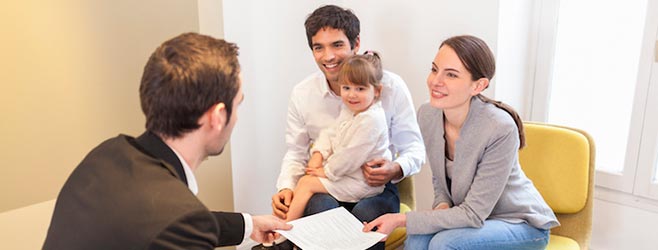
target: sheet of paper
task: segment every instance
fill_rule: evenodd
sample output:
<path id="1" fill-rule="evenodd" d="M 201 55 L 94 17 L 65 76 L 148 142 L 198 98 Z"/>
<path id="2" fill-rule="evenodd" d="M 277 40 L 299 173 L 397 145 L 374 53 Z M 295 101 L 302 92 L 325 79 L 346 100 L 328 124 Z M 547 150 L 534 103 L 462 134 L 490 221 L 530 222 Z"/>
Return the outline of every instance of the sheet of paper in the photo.
<path id="1" fill-rule="evenodd" d="M 330 250 L 336 249 L 345 250 L 361 250 L 369 248 L 385 237 L 387 235 L 376 232 L 362 232 L 363 224 L 343 207 L 340 207 L 289 222 L 294 227 L 288 231 L 278 230 L 276 231 L 291 241 L 302 249 L 323 250 L 325 249 Z"/>

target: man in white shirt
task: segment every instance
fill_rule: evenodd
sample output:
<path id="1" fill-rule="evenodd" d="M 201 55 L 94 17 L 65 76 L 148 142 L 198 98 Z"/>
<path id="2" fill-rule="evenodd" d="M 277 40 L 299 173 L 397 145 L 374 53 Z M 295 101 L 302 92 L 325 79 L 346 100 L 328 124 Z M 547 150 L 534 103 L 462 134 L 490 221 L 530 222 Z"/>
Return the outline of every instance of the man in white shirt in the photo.
<path id="1" fill-rule="evenodd" d="M 320 71 L 311 75 L 295 86 L 292 92 L 288 108 L 286 137 L 287 151 L 282 162 L 281 171 L 277 184 L 278 193 L 271 198 L 274 214 L 284 219 L 297 182 L 305 173 L 304 169 L 309 158 L 308 150 L 310 146 L 318 137 L 321 130 L 330 126 L 337 118 L 341 109 L 340 89 L 338 79 L 338 74 L 342 61 L 358 52 L 360 44 L 359 35 L 360 23 L 357 17 L 350 11 L 334 5 L 328 5 L 319 8 L 309 15 L 305 23 L 308 42 Z M 425 159 L 425 152 L 409 90 L 403 80 L 396 74 L 385 71 L 382 81 L 383 90 L 381 100 L 386 116 L 391 144 L 389 148 L 394 156 L 394 162 L 381 158 L 373 159 L 363 164 L 362 171 L 369 185 L 375 186 L 386 185 L 384 192 L 376 196 L 364 199 L 356 203 L 341 202 L 327 194 L 315 194 L 306 206 L 305 216 L 340 206 L 344 206 L 362 221 L 370 221 L 383 214 L 399 212 L 399 195 L 395 184 L 405 177 L 418 173 Z M 370 249 L 384 249 L 384 243 L 379 243 Z"/>
<path id="2" fill-rule="evenodd" d="M 258 242 L 271 242 L 274 238 L 273 230 L 292 228 L 280 219 L 270 215 L 257 216 L 241 213 L 211 211 L 196 197 L 197 187 L 193 171 L 209 156 L 220 154 L 228 141 L 237 119 L 237 110 L 243 99 L 237 45 L 222 40 L 194 33 L 186 33 L 167 41 L 155 50 L 146 65 L 139 90 L 142 109 L 146 117 L 146 132 L 136 138 L 124 134 L 108 139 L 92 150 L 70 175 L 59 194 L 43 249 L 214 249 L 219 246 L 238 245 L 248 237 Z"/>

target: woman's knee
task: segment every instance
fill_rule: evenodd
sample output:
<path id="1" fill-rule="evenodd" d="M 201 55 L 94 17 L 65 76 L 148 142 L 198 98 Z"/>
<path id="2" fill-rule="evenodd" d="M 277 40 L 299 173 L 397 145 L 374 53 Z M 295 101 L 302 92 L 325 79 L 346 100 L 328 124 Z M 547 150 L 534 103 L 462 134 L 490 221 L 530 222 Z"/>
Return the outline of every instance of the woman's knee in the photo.
<path id="1" fill-rule="evenodd" d="M 407 235 L 407 239 L 405 241 L 404 245 L 404 249 L 411 250 L 424 250 L 428 249 L 430 240 L 432 239 L 433 235 L 431 234 L 427 234 L 425 235 Z"/>

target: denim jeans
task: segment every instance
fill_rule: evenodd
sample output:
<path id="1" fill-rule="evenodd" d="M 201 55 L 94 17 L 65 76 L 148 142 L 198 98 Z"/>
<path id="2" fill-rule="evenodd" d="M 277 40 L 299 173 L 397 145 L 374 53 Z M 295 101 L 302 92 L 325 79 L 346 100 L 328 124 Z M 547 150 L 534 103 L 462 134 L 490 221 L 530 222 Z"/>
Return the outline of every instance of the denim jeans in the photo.
<path id="1" fill-rule="evenodd" d="M 520 250 L 544 249 L 548 243 L 549 235 L 549 230 L 538 229 L 525 223 L 510 223 L 499 220 L 486 220 L 482 228 L 461 228 L 445 230 L 439 232 L 435 234 L 417 235 L 408 235 L 405 245 L 405 249 L 414 250 L 422 250 L 426 249 L 437 250 L 445 250 L 449 249 L 453 250 L 462 249 L 476 250 L 493 249 Z"/>
<path id="2" fill-rule="evenodd" d="M 335 198 L 328 194 L 314 194 L 309 201 L 304 212 L 304 216 L 315 214 L 321 212 L 342 206 L 352 213 L 358 220 L 369 222 L 386 213 L 398 213 L 400 201 L 397 186 L 389 182 L 385 186 L 384 192 L 376 196 L 363 199 L 356 203 L 350 203 L 337 201 Z M 384 249 L 384 242 L 380 242 L 368 249 Z"/>

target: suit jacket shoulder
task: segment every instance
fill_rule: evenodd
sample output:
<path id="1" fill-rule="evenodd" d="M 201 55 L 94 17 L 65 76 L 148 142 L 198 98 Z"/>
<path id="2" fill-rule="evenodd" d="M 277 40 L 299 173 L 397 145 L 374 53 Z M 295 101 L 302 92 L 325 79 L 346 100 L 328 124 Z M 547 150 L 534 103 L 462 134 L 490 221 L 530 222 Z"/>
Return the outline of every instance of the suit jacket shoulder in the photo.
<path id="1" fill-rule="evenodd" d="M 178 235 L 176 240 L 171 240 L 168 248 L 176 245 L 185 248 L 185 244 L 204 241 L 208 245 L 216 245 L 226 238 L 231 242 L 242 241 L 242 235 L 235 237 L 233 231 L 240 235 L 244 233 L 243 221 L 231 227 L 218 223 L 217 218 L 201 203 L 180 178 L 175 166 L 160 158 L 154 156 L 152 151 L 148 154 L 132 137 L 121 135 L 102 143 L 88 154 L 69 177 L 59 194 L 46 240 L 43 249 L 147 249 L 153 242 L 162 238 L 168 239 L 174 236 L 165 232 L 171 230 Z M 232 214 L 231 219 L 241 218 L 241 214 Z M 196 249 L 214 249 L 210 247 Z"/>

